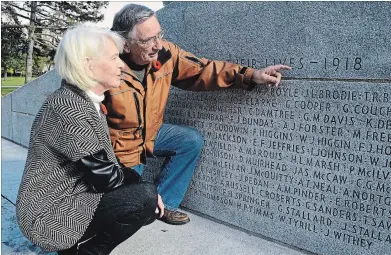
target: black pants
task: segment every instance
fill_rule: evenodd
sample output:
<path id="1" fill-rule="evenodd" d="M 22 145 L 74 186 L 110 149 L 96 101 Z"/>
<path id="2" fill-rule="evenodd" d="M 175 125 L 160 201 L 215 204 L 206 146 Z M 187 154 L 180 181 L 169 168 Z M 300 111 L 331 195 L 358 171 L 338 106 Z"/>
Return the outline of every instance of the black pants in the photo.
<path id="1" fill-rule="evenodd" d="M 97 254 L 101 255 L 108 254 L 117 246 L 135 233 L 143 226 L 151 223 L 159 216 L 155 212 L 157 205 L 157 190 L 154 184 L 146 182 L 141 182 L 136 184 L 124 185 L 112 191 L 108 192 L 103 195 L 92 220 L 85 233 L 76 246 L 66 250 L 58 252 L 60 254 L 77 254 L 81 255 L 88 254 L 88 255 Z"/>

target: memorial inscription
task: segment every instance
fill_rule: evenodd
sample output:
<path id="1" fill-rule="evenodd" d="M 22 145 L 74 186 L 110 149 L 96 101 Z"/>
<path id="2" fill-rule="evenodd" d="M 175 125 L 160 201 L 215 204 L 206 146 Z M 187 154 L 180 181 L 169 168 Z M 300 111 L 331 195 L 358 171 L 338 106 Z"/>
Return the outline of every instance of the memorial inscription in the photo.
<path id="1" fill-rule="evenodd" d="M 291 66 L 292 68 L 300 70 L 305 69 L 321 69 L 333 71 L 353 70 L 358 71 L 363 68 L 363 63 L 362 57 L 347 57 L 344 56 L 340 57 L 319 57 L 315 58 L 301 57 L 291 57 L 269 58 L 262 59 L 246 58 L 242 58 L 226 59 L 227 62 L 229 62 L 258 69 L 266 67 L 272 65 L 282 64 Z"/>
<path id="2" fill-rule="evenodd" d="M 300 81 L 288 81 L 278 88 L 257 87 L 255 91 L 227 90 L 216 92 L 195 93 L 172 89 L 165 117 L 166 122 L 195 127 L 201 132 L 205 140 L 200 162 L 189 189 L 184 205 L 195 210 L 203 211 L 207 208 L 208 214 L 222 220 L 229 216 L 229 223 L 279 239 L 283 232 L 293 232 L 295 237 L 284 236 L 287 241 L 301 235 L 305 238 L 304 232 L 313 234 L 311 238 L 327 244 L 334 241 L 346 250 L 356 247 L 360 254 L 387 254 L 391 247 L 391 93 L 388 84 L 353 83 L 321 82 L 308 82 L 304 87 Z M 247 220 L 241 221 L 237 215 Z"/>
<path id="3" fill-rule="evenodd" d="M 256 87 L 252 92 L 229 89 L 217 92 L 189 92 L 172 89 L 165 115 L 166 122 L 194 127 L 201 132 L 205 140 L 201 158 L 182 206 L 253 232 L 258 233 L 317 254 L 391 255 L 391 54 L 389 30 L 391 24 L 391 4 L 383 2 L 199 2 L 195 3 L 172 3 L 157 13 L 169 40 L 200 57 L 222 60 L 254 68 L 277 64 L 292 65 L 292 70 L 284 72 L 285 79 L 279 88 Z"/>

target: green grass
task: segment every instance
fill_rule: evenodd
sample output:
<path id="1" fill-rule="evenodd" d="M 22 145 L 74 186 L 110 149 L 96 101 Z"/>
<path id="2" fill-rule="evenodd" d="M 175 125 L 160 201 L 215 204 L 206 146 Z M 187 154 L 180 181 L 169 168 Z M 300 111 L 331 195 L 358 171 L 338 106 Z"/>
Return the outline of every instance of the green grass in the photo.
<path id="1" fill-rule="evenodd" d="M 1 80 L 1 86 L 23 86 L 24 84 L 25 77 L 8 77 L 5 81 L 2 77 Z M 14 87 L 16 88 L 1 88 L 1 96 L 3 96 L 13 91 L 19 87 Z M 36 79 L 38 77 L 32 77 L 32 80 Z"/>
<path id="2" fill-rule="evenodd" d="M 16 89 L 18 88 L 1 88 L 1 96 L 3 96 L 9 93 L 10 93 Z"/>
<path id="3" fill-rule="evenodd" d="M 24 85 L 24 83 L 25 77 L 8 77 L 5 81 L 4 78 L 1 78 L 1 85 L 4 86 L 17 86 Z"/>

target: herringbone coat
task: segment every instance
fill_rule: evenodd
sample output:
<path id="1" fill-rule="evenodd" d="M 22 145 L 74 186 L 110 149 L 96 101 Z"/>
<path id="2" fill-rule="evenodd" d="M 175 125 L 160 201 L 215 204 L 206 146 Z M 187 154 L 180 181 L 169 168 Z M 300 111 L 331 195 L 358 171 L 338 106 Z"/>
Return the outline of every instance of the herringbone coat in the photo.
<path id="1" fill-rule="evenodd" d="M 90 98 L 81 90 L 75 86 L 66 84 L 63 80 L 61 87 L 48 97 L 37 114 L 32 126 L 27 159 L 17 199 L 16 210 L 17 219 L 22 232 L 34 243 L 46 251 L 55 251 L 69 248 L 77 243 L 84 233 L 92 219 L 95 211 L 103 194 L 93 192 L 91 188 L 86 182 L 82 170 L 76 168 L 74 162 L 87 155 L 95 153 L 102 149 L 106 151 L 109 159 L 117 164 L 111 145 L 106 120 L 103 114 L 99 115 Z"/>

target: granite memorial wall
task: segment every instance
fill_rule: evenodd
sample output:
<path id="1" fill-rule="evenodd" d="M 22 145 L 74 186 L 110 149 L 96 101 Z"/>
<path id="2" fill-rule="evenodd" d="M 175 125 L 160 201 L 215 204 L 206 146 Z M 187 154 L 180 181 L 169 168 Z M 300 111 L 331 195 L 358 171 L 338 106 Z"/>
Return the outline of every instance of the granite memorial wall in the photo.
<path id="1" fill-rule="evenodd" d="M 190 2 L 170 4 L 157 13 L 169 40 L 200 57 L 228 61 L 256 68 L 282 63 L 292 66 L 294 70 L 285 72 L 281 87 L 273 88 L 258 86 L 252 91 L 226 89 L 215 92 L 188 92 L 172 88 L 165 116 L 166 122 L 194 127 L 204 136 L 204 146 L 201 158 L 182 206 L 242 228 L 317 254 L 391 254 L 391 37 L 389 31 L 391 24 L 391 4 L 387 2 Z M 151 160 L 146 176 L 152 179 L 161 161 Z"/>

